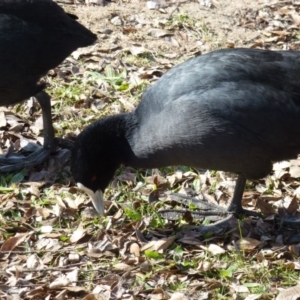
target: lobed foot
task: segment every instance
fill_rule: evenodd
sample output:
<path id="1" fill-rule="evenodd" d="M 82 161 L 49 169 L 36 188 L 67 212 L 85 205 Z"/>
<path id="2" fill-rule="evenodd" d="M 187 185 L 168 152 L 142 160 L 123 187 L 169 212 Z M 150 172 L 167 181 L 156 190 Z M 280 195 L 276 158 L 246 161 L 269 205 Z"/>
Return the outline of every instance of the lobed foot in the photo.
<path id="1" fill-rule="evenodd" d="M 27 156 L 20 155 L 16 154 L 12 154 L 8 156 L 4 155 L 0 155 L 0 173 L 8 173 L 18 171 L 26 168 L 27 169 L 34 167 L 41 164 L 47 160 L 52 151 L 52 147 L 49 149 L 47 149 L 34 143 L 32 143 L 30 147 L 33 152 Z M 59 138 L 55 138 L 54 141 L 55 147 L 58 146 L 62 148 L 72 150 L 74 143 L 69 140 Z"/>
<path id="2" fill-rule="evenodd" d="M 26 157 L 22 156 L 7 156 L 9 157 L 4 156 L 0 156 L 0 173 L 8 173 L 17 171 L 21 170 L 25 168 L 30 168 L 40 164 L 44 162 L 49 156 L 52 150 L 41 147 L 39 149 Z"/>

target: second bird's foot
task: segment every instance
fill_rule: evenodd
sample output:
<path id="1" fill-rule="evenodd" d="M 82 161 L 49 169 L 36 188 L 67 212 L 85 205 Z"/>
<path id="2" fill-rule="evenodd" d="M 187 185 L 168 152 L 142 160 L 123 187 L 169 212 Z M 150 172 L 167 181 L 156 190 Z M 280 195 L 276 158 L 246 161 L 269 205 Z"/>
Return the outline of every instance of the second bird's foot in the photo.
<path id="1" fill-rule="evenodd" d="M 0 158 L 0 173 L 8 173 L 12 172 L 19 171 L 25 168 L 30 168 L 38 165 L 43 163 L 49 156 L 52 151 L 41 146 L 37 148 L 38 149 L 27 156 L 12 155 L 8 156 L 1 155 Z"/>
<path id="2" fill-rule="evenodd" d="M 52 152 L 52 147 L 46 148 L 42 146 L 38 145 L 34 143 L 29 143 L 23 150 L 30 152 L 32 152 L 26 156 L 18 154 L 4 155 L 0 155 L 0 173 L 8 173 L 18 171 L 26 168 L 26 169 L 34 167 L 41 164 L 46 161 Z M 72 150 L 73 148 L 74 142 L 66 139 L 58 138 L 54 138 L 55 146 L 54 148 L 58 146 L 65 149 Z"/>

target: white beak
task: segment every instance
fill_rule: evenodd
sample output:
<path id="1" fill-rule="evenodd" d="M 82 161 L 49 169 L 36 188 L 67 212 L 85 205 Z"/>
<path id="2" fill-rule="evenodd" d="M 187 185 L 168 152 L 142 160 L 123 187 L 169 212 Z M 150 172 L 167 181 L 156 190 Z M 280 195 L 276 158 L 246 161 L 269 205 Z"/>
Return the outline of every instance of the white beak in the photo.
<path id="1" fill-rule="evenodd" d="M 104 215 L 104 205 L 103 194 L 101 190 L 96 190 L 98 191 L 94 192 L 90 189 L 86 187 L 82 184 L 81 183 L 77 183 L 78 188 L 86 192 L 90 197 L 95 209 L 100 215 Z"/>

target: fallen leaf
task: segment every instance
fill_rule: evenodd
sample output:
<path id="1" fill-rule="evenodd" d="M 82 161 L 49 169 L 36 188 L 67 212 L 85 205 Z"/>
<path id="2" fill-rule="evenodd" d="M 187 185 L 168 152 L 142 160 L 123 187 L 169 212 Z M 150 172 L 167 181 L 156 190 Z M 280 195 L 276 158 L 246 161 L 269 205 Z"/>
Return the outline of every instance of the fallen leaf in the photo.
<path id="1" fill-rule="evenodd" d="M 237 245 L 239 249 L 247 251 L 255 249 L 257 246 L 261 244 L 261 241 L 257 240 L 253 238 L 247 237 L 243 238 L 242 238 L 237 241 L 236 244 Z"/>
<path id="2" fill-rule="evenodd" d="M 276 298 L 276 300 L 295 300 L 299 299 L 300 295 L 300 286 L 299 284 L 297 285 L 280 291 L 280 292 Z"/>
<path id="3" fill-rule="evenodd" d="M 136 243 L 132 243 L 130 246 L 130 253 L 134 254 L 137 258 L 138 257 L 140 256 L 140 248 L 138 244 Z"/>
<path id="4" fill-rule="evenodd" d="M 18 246 L 28 239 L 34 232 L 33 231 L 29 231 L 29 232 L 22 234 L 17 234 L 16 236 L 8 238 L 2 245 L 0 249 L 0 253 L 2 250 L 3 252 L 12 251 Z M 1 257 L 4 256 L 6 256 L 6 258 L 10 255 L 8 254 L 2 254 Z"/>
<path id="5" fill-rule="evenodd" d="M 78 241 L 84 236 L 86 232 L 83 228 L 83 224 L 81 222 L 76 230 L 75 230 L 70 238 L 70 240 L 72 243 L 76 243 Z"/>
<path id="6" fill-rule="evenodd" d="M 227 251 L 225 249 L 215 244 L 211 244 L 207 247 L 201 246 L 201 248 L 206 250 L 213 254 L 214 255 L 218 255 L 223 254 Z"/>

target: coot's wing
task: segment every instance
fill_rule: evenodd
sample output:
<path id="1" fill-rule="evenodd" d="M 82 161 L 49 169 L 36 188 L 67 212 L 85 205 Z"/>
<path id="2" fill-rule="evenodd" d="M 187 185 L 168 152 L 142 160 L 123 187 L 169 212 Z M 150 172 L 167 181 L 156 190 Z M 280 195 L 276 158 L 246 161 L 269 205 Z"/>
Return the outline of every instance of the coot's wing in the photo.
<path id="1" fill-rule="evenodd" d="M 16 16 L 0 13 L 0 67 L 0 106 L 4 105 L 13 104 L 25 99 L 35 94 L 39 91 L 35 83 L 38 79 L 38 75 L 31 71 L 34 67 L 35 57 L 39 51 L 38 46 L 38 42 L 43 30 L 34 24 L 26 22 Z M 36 87 L 35 91 L 32 87 Z"/>

